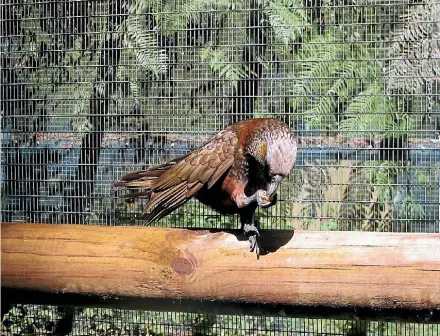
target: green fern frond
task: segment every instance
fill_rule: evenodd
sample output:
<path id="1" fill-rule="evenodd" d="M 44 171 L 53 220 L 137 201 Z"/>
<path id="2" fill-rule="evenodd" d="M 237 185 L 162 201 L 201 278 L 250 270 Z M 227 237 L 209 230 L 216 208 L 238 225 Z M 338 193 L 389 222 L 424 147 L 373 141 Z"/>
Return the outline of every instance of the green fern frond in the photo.
<path id="1" fill-rule="evenodd" d="M 366 92 L 358 99 L 352 101 L 352 97 L 358 94 L 361 90 L 369 87 L 371 82 L 380 76 L 380 69 L 376 63 L 371 61 L 370 51 L 367 46 L 354 43 L 350 44 L 328 43 L 329 40 L 336 40 L 340 37 L 338 32 L 331 31 L 322 36 L 317 37 L 309 43 L 305 44 L 299 56 L 304 57 L 297 68 L 298 72 L 294 72 L 293 85 L 291 91 L 292 98 L 290 103 L 297 113 L 304 114 L 304 118 L 310 127 L 322 130 L 338 129 L 336 114 L 344 114 L 344 111 L 337 112 L 339 106 L 347 106 L 353 110 L 361 110 L 367 108 L 371 110 L 371 106 L 365 106 L 375 102 L 365 97 Z M 342 131 L 354 130 L 356 126 L 364 125 L 367 121 L 357 114 L 340 126 Z M 377 98 L 376 105 L 384 101 L 383 96 Z M 379 126 L 385 122 L 378 120 Z M 384 111 L 382 105 L 380 111 Z"/>
<path id="2" fill-rule="evenodd" d="M 156 14 L 157 20 L 159 23 L 160 31 L 165 35 L 170 35 L 175 32 L 181 31 L 187 28 L 190 21 L 191 16 L 187 13 L 182 11 L 176 11 L 177 8 L 166 5 L 162 11 Z"/>
<path id="3" fill-rule="evenodd" d="M 227 10 L 230 5 L 230 1 L 226 1 L 224 0 L 220 1 L 208 0 L 185 0 L 179 9 L 193 19 L 197 19 L 199 14 L 202 12 L 210 10 Z"/>
<path id="4" fill-rule="evenodd" d="M 334 42 L 342 39 L 339 33 L 332 30 L 333 31 L 328 31 L 325 35 L 321 35 L 317 34 L 311 39 L 302 45 L 300 53 L 297 55 L 296 59 L 301 60 L 309 59 L 312 60 L 331 60 L 335 59 L 335 55 L 341 52 L 341 46 L 345 45 L 341 43 L 340 44 Z"/>
<path id="5" fill-rule="evenodd" d="M 129 15 L 137 14 L 137 15 L 141 14 L 145 14 L 146 12 L 149 8 L 154 11 L 158 12 L 163 10 L 164 2 L 166 1 L 162 0 L 151 0 L 147 1 L 143 0 L 136 0 L 134 1 L 133 1 L 128 10 Z"/>
<path id="6" fill-rule="evenodd" d="M 243 68 L 243 65 L 238 63 L 234 63 L 229 57 L 226 51 L 222 49 L 215 49 L 211 47 L 200 48 L 200 58 L 202 62 L 207 62 L 211 68 L 214 73 L 217 73 L 220 78 L 232 82 L 235 86 L 239 79 L 244 78 L 248 75 L 250 70 L 247 67 Z"/>
<path id="7" fill-rule="evenodd" d="M 335 60 L 341 49 L 333 44 L 329 44 L 328 47 L 323 47 L 325 42 L 327 41 L 325 37 L 319 36 L 304 44 L 300 54 L 295 58 L 300 61 L 293 72 L 288 75 L 294 84 L 290 91 L 290 95 L 294 97 L 294 99 L 298 98 L 302 100 L 304 96 L 309 96 L 315 92 L 324 92 L 327 90 L 322 90 L 323 79 L 332 77 L 330 76 L 335 70 L 335 63 L 331 60 Z M 329 33 L 330 38 L 333 36 Z"/>
<path id="8" fill-rule="evenodd" d="M 166 4 L 164 10 L 157 15 L 160 23 L 161 31 L 165 34 L 169 34 L 183 30 L 187 29 L 191 21 L 197 20 L 200 13 L 207 10 L 207 2 L 200 0 L 189 0 L 185 1 Z"/>
<path id="9" fill-rule="evenodd" d="M 130 89 L 132 93 L 132 95 L 135 101 L 135 103 L 139 104 L 140 95 L 139 90 L 140 92 L 139 87 L 137 82 L 130 80 L 129 83 Z"/>
<path id="10" fill-rule="evenodd" d="M 372 80 L 376 79 L 378 75 L 377 67 L 369 61 L 354 61 L 346 61 L 340 62 L 336 75 L 338 79 L 333 83 L 332 87 L 328 90 L 328 94 L 334 94 L 341 98 L 347 99 L 360 90 L 364 82 L 368 84 Z"/>
<path id="11" fill-rule="evenodd" d="M 305 61 L 302 67 L 303 69 L 299 76 L 292 78 L 294 84 L 290 91 L 290 95 L 293 97 L 290 102 L 295 109 L 303 105 L 309 111 L 314 110 L 309 106 L 313 104 L 312 100 L 314 96 L 325 95 L 330 88 L 331 83 L 326 79 L 334 77 L 334 74 L 337 69 L 337 64 L 334 62 L 325 62 L 319 61 L 313 62 Z M 328 101 L 327 103 L 322 103 L 328 106 Z"/>
<path id="12" fill-rule="evenodd" d="M 187 29 L 191 21 L 198 21 L 201 13 L 204 13 L 208 11 L 223 12 L 228 11 L 231 6 L 231 0 L 221 0 L 217 1 L 211 0 L 190 0 L 178 1 L 177 0 L 166 3 L 161 11 L 157 11 L 157 19 L 160 24 L 161 32 L 167 35 Z"/>
<path id="13" fill-rule="evenodd" d="M 429 85 L 435 77 L 440 75 L 440 33 L 436 28 L 434 22 L 438 21 L 437 16 L 440 8 L 437 2 L 430 0 L 425 0 L 424 3 L 411 7 L 411 9 L 407 14 L 403 16 L 403 23 L 399 29 L 395 32 L 394 41 L 391 46 L 389 54 L 391 61 L 387 69 L 387 74 L 389 78 L 388 85 L 388 90 L 402 90 L 406 92 L 418 92 L 423 88 L 425 84 Z"/>
<path id="14" fill-rule="evenodd" d="M 365 113 L 357 116 L 351 116 L 341 122 L 339 130 L 347 136 L 369 136 L 382 137 L 388 134 L 392 130 L 394 125 L 394 121 L 391 115 L 379 112 L 374 114 Z"/>
<path id="15" fill-rule="evenodd" d="M 393 203 L 395 207 L 399 207 L 401 211 L 395 211 L 402 214 L 399 215 L 402 219 L 406 219 L 421 220 L 425 219 L 425 213 L 424 209 L 420 203 L 411 195 L 407 194 L 405 198 L 401 201 Z"/>
<path id="16" fill-rule="evenodd" d="M 383 136 L 395 127 L 395 118 L 393 112 L 395 112 L 395 107 L 391 101 L 384 97 L 384 93 L 380 85 L 374 83 L 351 101 L 345 113 L 347 118 L 340 123 L 340 131 L 347 134 L 347 136 L 357 136 L 361 131 L 364 136 Z"/>
<path id="17" fill-rule="evenodd" d="M 126 33 L 127 37 L 126 42 L 128 47 L 132 49 L 135 54 L 138 65 L 139 64 L 150 70 L 157 75 L 158 74 L 166 72 L 168 67 L 168 57 L 165 50 L 161 49 L 157 40 L 157 33 L 154 31 L 149 31 L 142 25 L 139 15 L 132 15 L 126 21 Z"/>
<path id="18" fill-rule="evenodd" d="M 353 66 L 349 69 L 350 64 L 344 64 L 344 62 L 318 61 L 307 61 L 302 66 L 303 70 L 298 78 L 294 82 L 291 93 L 293 97 L 290 102 L 297 112 L 303 113 L 311 128 L 328 129 L 333 128 L 334 124 L 336 120 L 333 115 L 337 103 L 336 96 L 347 97 L 361 84 L 356 83 L 356 71 Z M 336 57 L 336 50 L 334 49 L 324 54 L 331 57 Z"/>
<path id="19" fill-rule="evenodd" d="M 290 1 L 270 1 L 264 5 L 264 10 L 267 15 L 269 22 L 273 29 L 277 39 L 286 45 L 295 41 L 298 37 L 302 37 L 307 27 L 308 18 L 301 2 L 299 1 L 292 0 Z"/>
<path id="20" fill-rule="evenodd" d="M 305 112 L 305 117 L 304 119 L 308 121 L 309 126 L 315 129 L 325 130 L 334 129 L 334 125 L 336 121 L 333 111 L 335 110 L 336 102 L 335 98 L 332 96 L 322 96 L 317 103 L 313 105 L 313 107 Z"/>
<path id="21" fill-rule="evenodd" d="M 377 83 L 372 83 L 368 88 L 357 96 L 353 100 L 348 107 L 346 113 L 349 115 L 353 115 L 365 113 L 371 113 L 380 112 L 383 114 L 392 112 L 395 109 L 391 101 L 387 99 L 381 86 Z"/>

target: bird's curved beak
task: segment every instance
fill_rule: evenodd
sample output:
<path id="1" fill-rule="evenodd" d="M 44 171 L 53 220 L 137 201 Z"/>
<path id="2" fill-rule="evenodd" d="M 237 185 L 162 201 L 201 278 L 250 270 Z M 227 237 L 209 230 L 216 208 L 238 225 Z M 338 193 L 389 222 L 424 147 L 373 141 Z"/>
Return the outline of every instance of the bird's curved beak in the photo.
<path id="1" fill-rule="evenodd" d="M 272 198 L 276 192 L 279 185 L 283 179 L 284 178 L 280 175 L 274 175 L 271 180 L 268 186 L 267 193 L 270 198 Z"/>

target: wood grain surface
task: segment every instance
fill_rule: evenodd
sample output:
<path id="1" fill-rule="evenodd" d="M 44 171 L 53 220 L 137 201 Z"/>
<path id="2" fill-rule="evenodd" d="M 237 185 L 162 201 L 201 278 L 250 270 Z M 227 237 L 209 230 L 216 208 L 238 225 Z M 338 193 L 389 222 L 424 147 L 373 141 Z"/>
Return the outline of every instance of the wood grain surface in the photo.
<path id="1" fill-rule="evenodd" d="M 120 227 L 44 224 L 2 223 L 1 228 L 1 275 L 2 287 L 27 289 L 58 293 L 75 293 L 145 298 L 195 299 L 301 305 L 426 309 L 440 309 L 440 234 L 425 234 L 348 232 L 263 231 L 263 244 L 270 252 L 257 259 L 254 253 L 249 253 L 246 238 L 232 233 L 146 227 Z"/>

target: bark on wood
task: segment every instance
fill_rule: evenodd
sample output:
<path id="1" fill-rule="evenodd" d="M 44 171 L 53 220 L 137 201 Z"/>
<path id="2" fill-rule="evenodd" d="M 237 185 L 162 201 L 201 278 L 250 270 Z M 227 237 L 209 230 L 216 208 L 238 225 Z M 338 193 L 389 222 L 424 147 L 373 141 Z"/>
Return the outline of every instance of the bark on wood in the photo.
<path id="1" fill-rule="evenodd" d="M 60 293 L 75 293 L 144 298 L 197 299 L 313 306 L 428 309 L 440 310 L 440 234 L 429 234 L 347 232 L 269 231 L 263 232 L 264 244 L 271 252 L 257 260 L 254 253 L 248 252 L 248 243 L 244 237 L 229 233 L 162 228 L 119 227 L 2 223 L 2 258 L 1 275 L 2 287 L 27 289 Z"/>

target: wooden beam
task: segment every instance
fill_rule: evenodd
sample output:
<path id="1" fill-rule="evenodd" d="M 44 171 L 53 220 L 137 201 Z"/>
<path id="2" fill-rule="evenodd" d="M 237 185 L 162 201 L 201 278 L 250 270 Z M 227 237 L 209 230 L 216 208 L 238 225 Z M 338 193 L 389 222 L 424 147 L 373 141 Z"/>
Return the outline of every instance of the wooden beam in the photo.
<path id="1" fill-rule="evenodd" d="M 288 306 L 366 309 L 400 309 L 426 311 L 432 316 L 440 314 L 440 234 L 426 234 L 347 232 L 263 231 L 263 244 L 270 252 L 257 260 L 255 254 L 248 252 L 248 242 L 241 234 L 164 228 L 39 224 L 1 223 L 2 247 L 1 281 L 3 289 L 18 289 L 51 293 L 81 294 L 141 299 L 196 300 L 258 304 L 265 303 Z"/>

